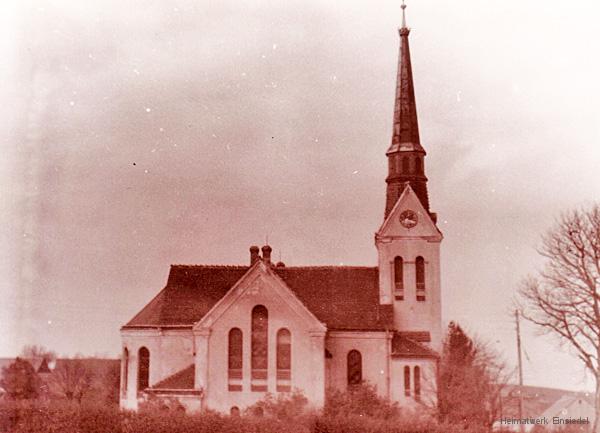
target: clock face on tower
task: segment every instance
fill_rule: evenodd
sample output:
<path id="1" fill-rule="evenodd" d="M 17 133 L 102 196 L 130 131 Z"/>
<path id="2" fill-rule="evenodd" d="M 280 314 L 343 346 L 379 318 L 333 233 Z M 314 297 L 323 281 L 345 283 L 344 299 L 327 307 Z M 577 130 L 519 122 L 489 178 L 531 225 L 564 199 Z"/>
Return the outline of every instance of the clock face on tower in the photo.
<path id="1" fill-rule="evenodd" d="M 413 211 L 409 209 L 405 210 L 401 213 L 399 218 L 401 223 L 404 227 L 409 228 L 409 229 L 417 225 L 418 221 L 418 219 L 417 214 Z"/>

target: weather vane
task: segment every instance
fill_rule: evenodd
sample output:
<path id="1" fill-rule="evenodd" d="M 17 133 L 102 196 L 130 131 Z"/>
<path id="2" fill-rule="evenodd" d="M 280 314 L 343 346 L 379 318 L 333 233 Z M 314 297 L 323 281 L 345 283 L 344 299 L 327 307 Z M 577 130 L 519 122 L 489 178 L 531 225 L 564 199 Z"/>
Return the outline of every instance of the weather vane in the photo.
<path id="1" fill-rule="evenodd" d="M 406 28 L 406 20 L 405 11 L 406 7 L 405 0 L 402 0 L 402 6 L 401 4 L 402 14 L 402 28 Z"/>

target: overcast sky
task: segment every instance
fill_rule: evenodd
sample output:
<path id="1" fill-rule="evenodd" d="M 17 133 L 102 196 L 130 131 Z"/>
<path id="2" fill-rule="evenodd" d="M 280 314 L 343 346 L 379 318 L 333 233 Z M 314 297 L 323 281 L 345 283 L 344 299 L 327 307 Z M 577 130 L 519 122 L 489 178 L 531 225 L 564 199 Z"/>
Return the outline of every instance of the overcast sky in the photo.
<path id="1" fill-rule="evenodd" d="M 0 126 L 2 153 L 0 160 L 1 319 L 0 356 L 15 356 L 24 344 L 42 344 L 63 354 L 119 354 L 119 329 L 165 285 L 170 263 L 247 264 L 249 246 L 269 240 L 276 256 L 290 265 L 327 264 L 376 265 L 373 234 L 383 219 L 387 148 L 390 143 L 400 18 L 400 1 L 157 1 L 12 1 L 0 5 Z M 597 1 L 527 0 L 522 2 L 411 0 L 407 10 L 422 145 L 428 150 L 426 164 L 432 210 L 437 211 L 445 239 L 442 245 L 443 314 L 489 342 L 513 364 L 516 350 L 510 302 L 521 279 L 541 265 L 536 249 L 540 236 L 563 210 L 591 204 L 600 197 L 600 32 Z M 576 389 L 588 386 L 580 363 L 560 350 L 555 339 L 539 336 L 525 325 L 525 383 Z"/>

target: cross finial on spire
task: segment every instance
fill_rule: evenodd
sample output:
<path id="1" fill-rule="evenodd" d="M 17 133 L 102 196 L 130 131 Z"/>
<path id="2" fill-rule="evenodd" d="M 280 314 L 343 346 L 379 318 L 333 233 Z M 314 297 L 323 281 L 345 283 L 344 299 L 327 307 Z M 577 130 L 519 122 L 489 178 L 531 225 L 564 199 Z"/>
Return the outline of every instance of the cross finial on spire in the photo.
<path id="1" fill-rule="evenodd" d="M 402 28 L 407 28 L 406 23 L 406 17 L 405 13 L 406 5 L 404 0 L 402 0 L 402 6 L 401 4 L 402 14 Z"/>

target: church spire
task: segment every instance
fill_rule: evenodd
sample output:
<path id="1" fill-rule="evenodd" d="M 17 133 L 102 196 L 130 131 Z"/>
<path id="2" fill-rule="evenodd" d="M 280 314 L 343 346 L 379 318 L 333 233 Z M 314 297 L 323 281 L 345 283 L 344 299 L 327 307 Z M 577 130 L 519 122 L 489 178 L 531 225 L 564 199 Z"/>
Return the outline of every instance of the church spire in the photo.
<path id="1" fill-rule="evenodd" d="M 389 164 L 389 173 L 386 180 L 387 190 L 385 217 L 387 216 L 395 204 L 407 183 L 409 183 L 419 198 L 424 207 L 429 211 L 429 203 L 427 189 L 427 180 L 424 170 L 424 158 L 426 153 L 420 142 L 414 87 L 408 37 L 410 30 L 406 25 L 405 5 L 403 0 L 402 5 L 402 26 L 399 30 L 400 38 L 400 49 L 398 66 L 393 125 L 392 143 L 387 152 Z"/>

